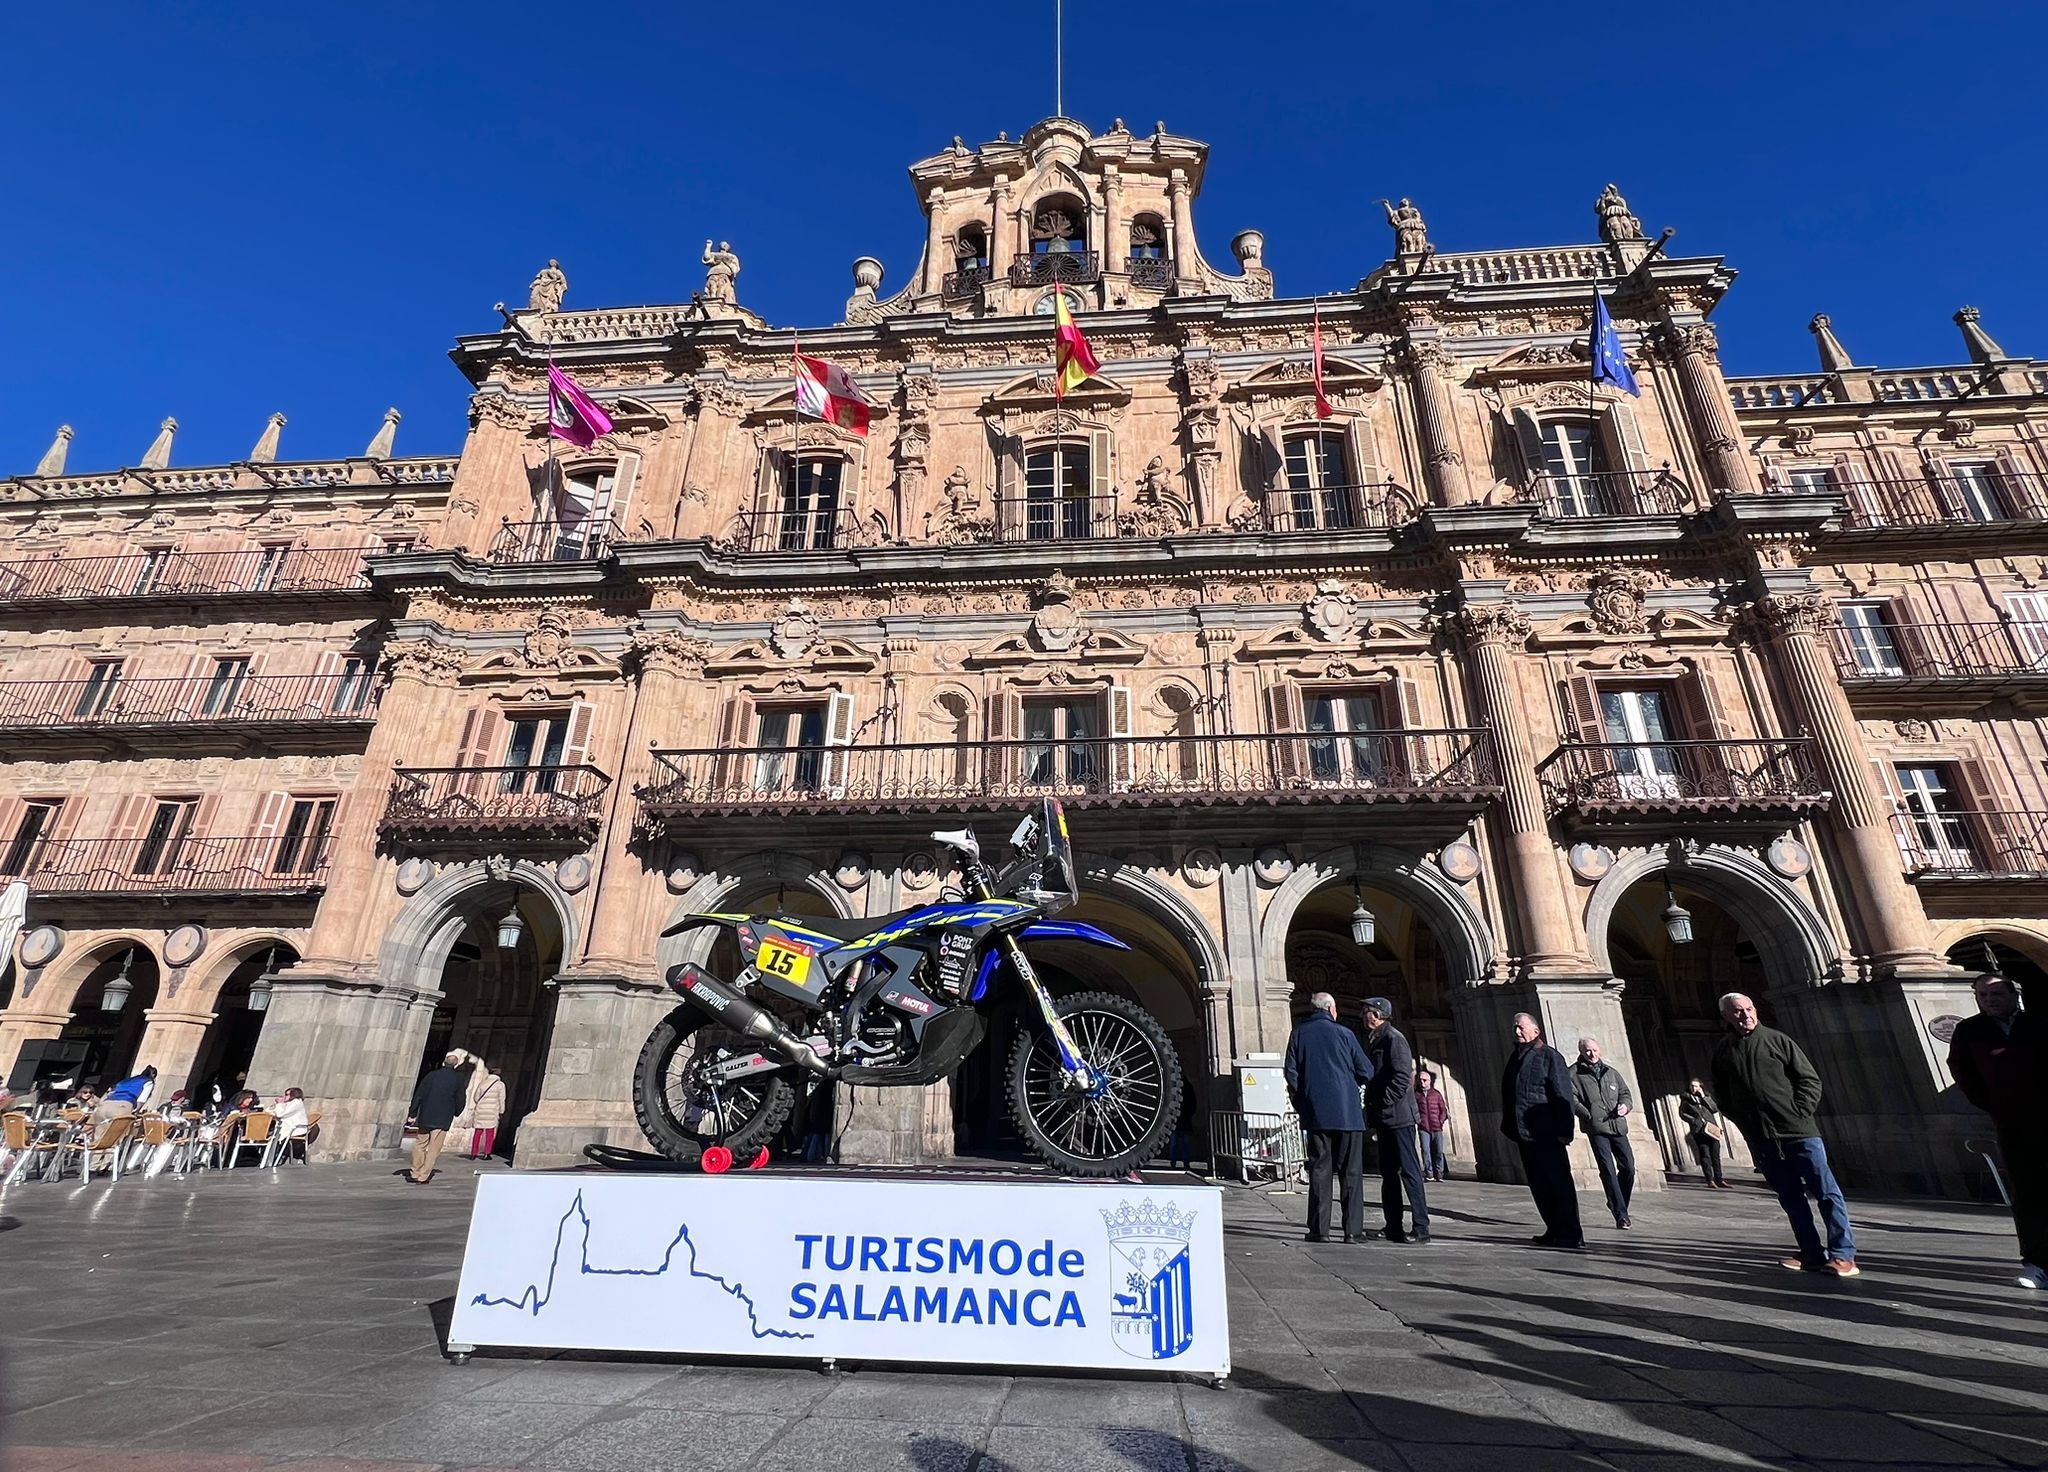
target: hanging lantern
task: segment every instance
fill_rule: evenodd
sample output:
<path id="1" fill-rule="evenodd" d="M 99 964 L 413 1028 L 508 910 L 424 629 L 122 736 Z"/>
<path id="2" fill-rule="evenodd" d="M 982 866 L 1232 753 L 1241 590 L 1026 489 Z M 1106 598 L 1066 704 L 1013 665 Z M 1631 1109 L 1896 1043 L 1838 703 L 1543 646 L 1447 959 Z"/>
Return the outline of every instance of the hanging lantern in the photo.
<path id="1" fill-rule="evenodd" d="M 1661 917 L 1668 937 L 1674 945 L 1690 944 L 1694 937 L 1691 913 L 1678 904 L 1668 879 L 1665 884 L 1667 903 Z"/>
<path id="2" fill-rule="evenodd" d="M 509 950 L 517 948 L 524 934 L 525 926 L 516 901 L 496 926 L 496 943 L 499 948 Z"/>
<path id="3" fill-rule="evenodd" d="M 129 973 L 135 952 L 133 947 L 124 953 L 119 973 L 104 984 L 99 1005 L 103 1011 L 117 1013 L 123 1009 L 131 996 L 133 988 Z"/>
<path id="4" fill-rule="evenodd" d="M 1361 948 L 1369 946 L 1374 940 L 1376 928 L 1376 917 L 1365 905 L 1358 882 L 1354 877 L 1355 907 L 1350 920 L 1351 936 L 1355 945 Z"/>
<path id="5" fill-rule="evenodd" d="M 275 969 L 276 946 L 273 946 L 267 954 L 263 972 L 251 982 L 246 1001 L 247 1010 L 258 1013 L 267 1012 L 272 990 L 272 982 L 269 973 Z"/>

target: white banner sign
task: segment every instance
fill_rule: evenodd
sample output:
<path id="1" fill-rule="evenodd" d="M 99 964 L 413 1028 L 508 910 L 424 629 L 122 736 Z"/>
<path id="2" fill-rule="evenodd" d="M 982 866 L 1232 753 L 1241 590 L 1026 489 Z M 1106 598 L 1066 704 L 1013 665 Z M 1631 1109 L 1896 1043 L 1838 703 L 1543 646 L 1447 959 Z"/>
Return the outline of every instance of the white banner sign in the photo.
<path id="1" fill-rule="evenodd" d="M 486 1175 L 479 1183 L 449 1337 L 450 1344 L 999 1365 L 1078 1366 L 1226 1375 L 1230 1367 L 1219 1188 L 1112 1184 L 898 1181 L 835 1177 L 584 1175 Z"/>

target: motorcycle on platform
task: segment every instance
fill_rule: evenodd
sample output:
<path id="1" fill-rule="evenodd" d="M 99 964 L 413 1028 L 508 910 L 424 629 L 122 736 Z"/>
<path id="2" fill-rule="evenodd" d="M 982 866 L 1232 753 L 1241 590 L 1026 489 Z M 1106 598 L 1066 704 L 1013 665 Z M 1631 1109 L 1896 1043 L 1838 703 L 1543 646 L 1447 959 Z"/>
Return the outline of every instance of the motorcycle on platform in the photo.
<path id="1" fill-rule="evenodd" d="M 1127 998 L 1095 990 L 1054 998 L 1029 957 L 1031 942 L 1074 941 L 1128 951 L 1128 945 L 1090 924 L 1051 918 L 1078 900 L 1073 856 L 1061 805 L 1047 798 L 1012 833 L 1016 860 L 999 875 L 985 861 L 971 829 L 931 835 L 959 856 L 962 897 L 879 917 L 832 919 L 769 914 L 704 913 L 684 918 L 663 935 L 716 926 L 734 933 L 747 964 L 728 982 L 687 961 L 669 969 L 665 980 L 683 1000 L 650 1034 L 635 1065 L 634 1104 L 642 1130 L 662 1154 L 687 1164 L 715 1145 L 743 1157 L 770 1143 L 795 1107 L 800 1076 L 814 1084 L 920 1087 L 945 1079 L 987 1035 L 992 1011 L 1011 989 L 1022 989 L 1022 1026 L 1008 1062 L 1004 1087 L 1013 1119 L 1032 1150 L 1050 1166 L 1073 1176 L 1123 1176 L 1152 1159 L 1179 1117 L 1183 1084 L 1178 1058 L 1163 1027 L 1147 1010 Z"/>

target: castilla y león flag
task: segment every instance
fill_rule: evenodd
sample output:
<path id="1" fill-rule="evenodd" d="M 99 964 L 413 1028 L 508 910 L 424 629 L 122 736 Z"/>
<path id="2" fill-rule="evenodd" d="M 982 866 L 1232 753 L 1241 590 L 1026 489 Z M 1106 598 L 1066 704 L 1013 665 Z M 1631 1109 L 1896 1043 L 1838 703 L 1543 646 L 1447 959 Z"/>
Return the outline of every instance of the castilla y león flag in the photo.
<path id="1" fill-rule="evenodd" d="M 613 427 L 612 417 L 577 384 L 550 361 L 547 369 L 548 385 L 549 433 L 551 437 L 565 440 L 581 448 L 589 448 L 597 438 L 610 432 Z"/>
<path id="2" fill-rule="evenodd" d="M 871 403 L 845 369 L 820 359 L 799 354 L 794 355 L 795 396 L 798 413 L 822 419 L 839 427 L 863 436 L 868 433 Z"/>
<path id="3" fill-rule="evenodd" d="M 1100 364 L 1090 346 L 1069 313 L 1064 294 L 1055 297 L 1056 370 L 1054 380 L 1057 398 L 1074 389 L 1099 372 Z"/>

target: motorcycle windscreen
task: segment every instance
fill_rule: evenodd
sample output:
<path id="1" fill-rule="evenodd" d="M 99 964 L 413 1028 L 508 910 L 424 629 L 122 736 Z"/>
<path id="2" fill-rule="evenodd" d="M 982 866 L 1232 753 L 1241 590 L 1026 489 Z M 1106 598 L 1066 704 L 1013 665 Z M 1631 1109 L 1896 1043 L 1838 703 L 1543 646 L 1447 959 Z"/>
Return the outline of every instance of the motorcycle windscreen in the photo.
<path id="1" fill-rule="evenodd" d="M 1021 822 L 1011 841 L 1022 850 L 1017 863 L 1005 876 L 1005 892 L 1030 903 L 1049 915 L 1075 904 L 1079 891 L 1062 805 L 1055 799 L 1043 798 L 1038 811 Z"/>

